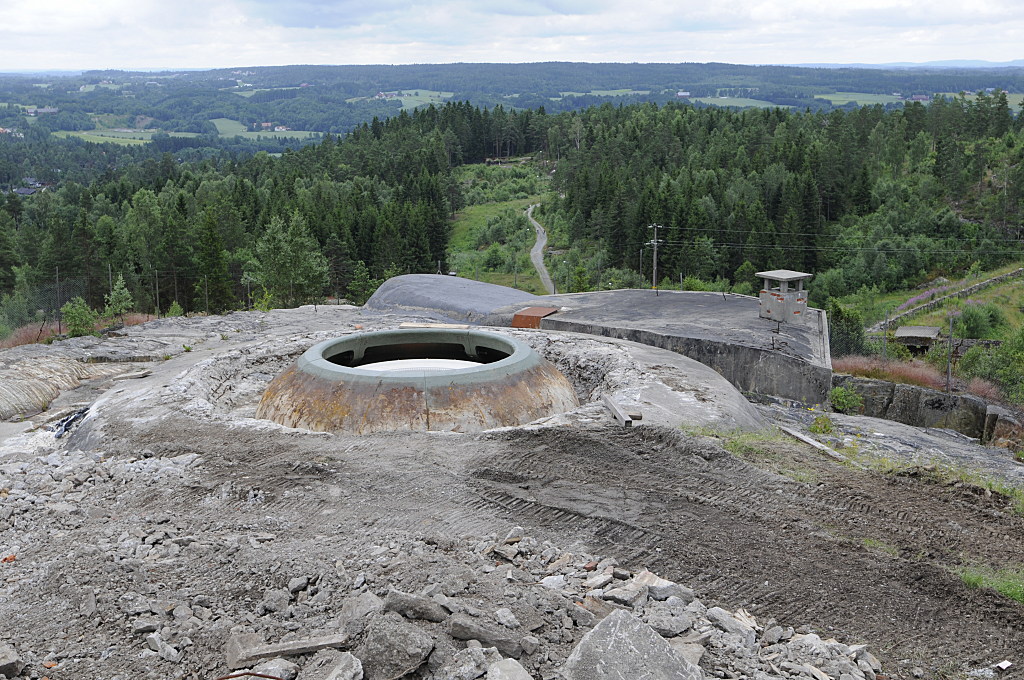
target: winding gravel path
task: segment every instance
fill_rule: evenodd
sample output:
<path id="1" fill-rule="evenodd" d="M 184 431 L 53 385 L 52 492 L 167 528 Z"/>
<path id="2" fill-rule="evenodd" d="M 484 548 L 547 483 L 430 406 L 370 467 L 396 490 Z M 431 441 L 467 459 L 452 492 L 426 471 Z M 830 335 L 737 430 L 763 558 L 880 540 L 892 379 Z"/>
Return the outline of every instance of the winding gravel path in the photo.
<path id="1" fill-rule="evenodd" d="M 544 263 L 543 256 L 543 251 L 547 243 L 547 238 L 546 231 L 542 225 L 533 218 L 532 213 L 534 209 L 539 204 L 533 204 L 528 207 L 525 213 L 535 230 L 537 237 L 535 244 L 531 250 L 530 257 L 534 266 L 537 271 L 543 285 L 548 294 L 555 294 L 554 285 Z"/>

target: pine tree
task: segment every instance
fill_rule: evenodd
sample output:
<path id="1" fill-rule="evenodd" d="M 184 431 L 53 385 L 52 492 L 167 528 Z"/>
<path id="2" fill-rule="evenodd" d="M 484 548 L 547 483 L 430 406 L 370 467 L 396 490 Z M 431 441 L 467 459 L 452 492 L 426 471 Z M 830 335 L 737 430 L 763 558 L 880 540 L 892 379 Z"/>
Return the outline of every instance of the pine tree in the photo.
<path id="1" fill-rule="evenodd" d="M 104 315 L 108 317 L 117 317 L 123 324 L 124 318 L 124 314 L 131 310 L 134 305 L 134 301 L 126 285 L 122 274 L 119 273 L 116 281 L 111 291 L 103 297 L 106 305 Z"/>
<path id="2" fill-rule="evenodd" d="M 207 210 L 202 217 L 199 227 L 198 241 L 196 251 L 196 269 L 198 276 L 194 284 L 194 306 L 198 309 L 203 309 L 211 313 L 220 313 L 235 306 L 235 300 L 232 292 L 231 281 L 228 271 L 227 258 L 213 212 Z"/>

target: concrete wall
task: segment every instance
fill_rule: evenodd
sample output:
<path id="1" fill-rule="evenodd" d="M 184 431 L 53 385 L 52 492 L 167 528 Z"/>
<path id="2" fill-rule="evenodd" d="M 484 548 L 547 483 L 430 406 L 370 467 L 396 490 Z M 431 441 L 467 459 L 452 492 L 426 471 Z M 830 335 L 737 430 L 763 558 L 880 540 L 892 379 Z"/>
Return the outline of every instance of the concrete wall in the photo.
<path id="1" fill-rule="evenodd" d="M 830 368 L 811 365 L 805 360 L 787 356 L 778 352 L 710 340 L 674 336 L 647 330 L 625 328 L 561 319 L 556 315 L 542 320 L 541 328 L 546 330 L 569 331 L 627 340 L 672 351 L 695 360 L 713 369 L 741 391 L 754 397 L 763 396 L 777 397 L 809 405 L 825 404 L 831 385 L 832 374 Z"/>
<path id="2" fill-rule="evenodd" d="M 859 394 L 864 400 L 863 415 L 887 419 L 913 426 L 947 428 L 978 439 L 983 443 L 1015 450 L 1024 449 L 1024 428 L 1014 414 L 1004 408 L 988 403 L 975 395 L 950 394 L 927 388 L 838 374 L 833 377 L 833 386 L 846 388 Z"/>

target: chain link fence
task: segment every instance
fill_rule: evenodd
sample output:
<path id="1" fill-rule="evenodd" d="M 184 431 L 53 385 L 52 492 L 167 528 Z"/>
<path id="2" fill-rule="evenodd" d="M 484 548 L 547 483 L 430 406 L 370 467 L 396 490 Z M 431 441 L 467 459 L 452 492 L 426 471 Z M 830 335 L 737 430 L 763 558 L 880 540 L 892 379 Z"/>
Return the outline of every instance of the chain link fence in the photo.
<path id="1" fill-rule="evenodd" d="M 84 278 L 70 278 L 68 279 L 55 279 L 53 283 L 42 284 L 30 288 L 22 287 L 0 299 L 0 338 L 5 338 L 17 329 L 37 325 L 40 337 L 49 326 L 60 328 L 62 324 L 60 308 L 75 297 L 83 297 L 87 294 L 88 286 Z"/>

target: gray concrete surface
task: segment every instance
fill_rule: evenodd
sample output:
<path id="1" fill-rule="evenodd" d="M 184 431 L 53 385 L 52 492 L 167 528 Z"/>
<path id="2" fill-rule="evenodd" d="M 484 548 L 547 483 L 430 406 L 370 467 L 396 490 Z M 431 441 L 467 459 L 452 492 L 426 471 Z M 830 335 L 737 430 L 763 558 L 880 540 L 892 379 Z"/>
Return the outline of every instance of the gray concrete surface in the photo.
<path id="1" fill-rule="evenodd" d="M 463 279 L 432 275 L 410 275 L 388 280 L 366 305 L 375 311 L 397 313 L 415 311 L 435 318 L 501 326 L 510 325 L 513 315 L 522 308 L 535 305 L 562 307 L 559 312 L 542 320 L 542 329 L 569 331 L 628 340 L 676 352 L 709 366 L 746 394 L 778 397 L 806 404 L 824 404 L 831 386 L 831 364 L 827 339 L 827 322 L 823 311 L 810 309 L 802 324 L 782 324 L 759 318 L 757 298 L 730 294 L 674 291 L 620 290 L 547 296 L 537 296 L 504 287 Z"/>
<path id="2" fill-rule="evenodd" d="M 522 307 L 538 304 L 547 299 L 515 289 L 458 277 L 429 274 L 411 274 L 392 278 L 385 282 L 366 303 L 365 307 L 370 310 L 398 314 L 414 314 L 445 322 L 464 323 L 482 323 L 488 325 L 510 325 L 511 315 L 508 323 L 493 323 L 494 310 L 507 306 Z"/>

